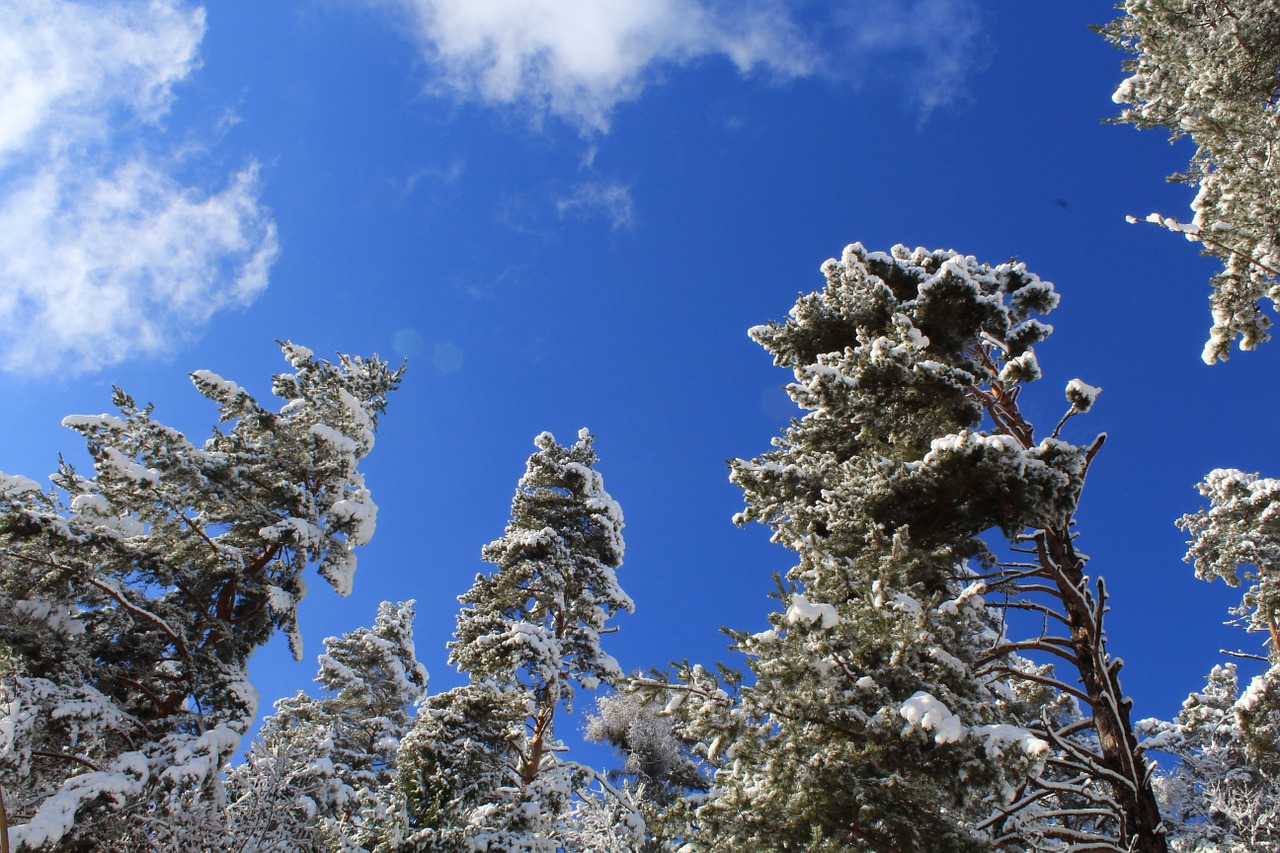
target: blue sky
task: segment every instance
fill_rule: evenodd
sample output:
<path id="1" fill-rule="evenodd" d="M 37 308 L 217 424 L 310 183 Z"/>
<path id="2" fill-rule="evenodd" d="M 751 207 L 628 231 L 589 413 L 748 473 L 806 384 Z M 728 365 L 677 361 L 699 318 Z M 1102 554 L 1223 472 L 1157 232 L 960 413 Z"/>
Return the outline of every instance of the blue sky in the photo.
<path id="1" fill-rule="evenodd" d="M 1274 473 L 1276 345 L 1211 368 L 1200 362 L 1212 265 L 1181 239 L 1124 215 L 1185 215 L 1192 191 L 1163 182 L 1191 153 L 1158 133 L 1105 125 L 1123 57 L 1086 28 L 1113 16 L 1112 2 L 1027 3 L 950 0 L 714 3 L 707 0 L 491 0 L 222 0 L 206 9 L 178 0 L 144 3 L 7 0 L 0 4 L 0 395 L 0 470 L 39 478 L 82 451 L 59 423 L 64 414 L 104 411 L 117 383 L 195 439 L 208 433 L 214 410 L 189 386 L 188 371 L 208 368 L 265 397 L 280 362 L 274 339 L 410 362 L 365 471 L 380 509 L 377 537 L 362 552 L 353 595 L 342 601 L 317 581 L 300 611 L 308 658 L 293 664 L 281 642 L 252 663 L 264 706 L 309 684 L 322 638 L 371 622 L 380 599 L 418 599 L 418 649 L 438 691 L 459 681 L 444 661 L 457 601 L 480 570 L 479 547 L 502 533 L 513 488 L 540 430 L 570 441 L 582 425 L 595 431 L 606 485 L 626 512 L 627 559 L 619 578 L 638 606 L 607 646 L 627 670 L 725 656 L 720 625 L 762 630 L 773 576 L 791 560 L 762 530 L 731 526 L 742 499 L 728 482 L 725 458 L 760 454 L 794 410 L 780 388 L 788 379 L 746 335 L 747 327 L 786 315 L 798 293 L 821 287 L 820 263 L 850 243 L 954 248 L 994 264 L 1016 255 L 1061 292 L 1053 337 L 1036 351 L 1046 376 L 1021 398 L 1043 432 L 1065 411 L 1062 387 L 1074 376 L 1104 389 L 1093 412 L 1070 423 L 1070 439 L 1110 433 L 1085 492 L 1078 543 L 1109 582 L 1111 651 L 1129 661 L 1122 678 L 1140 716 L 1171 716 L 1227 648 L 1258 647 L 1223 624 L 1232 591 L 1193 580 L 1175 518 L 1199 506 L 1193 484 L 1215 466 Z"/>

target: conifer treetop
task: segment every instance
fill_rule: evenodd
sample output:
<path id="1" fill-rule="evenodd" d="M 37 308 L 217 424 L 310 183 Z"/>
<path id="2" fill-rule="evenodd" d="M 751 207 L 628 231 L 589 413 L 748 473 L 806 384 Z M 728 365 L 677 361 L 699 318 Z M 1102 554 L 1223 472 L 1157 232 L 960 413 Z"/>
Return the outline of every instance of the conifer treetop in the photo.
<path id="1" fill-rule="evenodd" d="M 546 431 L 535 438 L 536 452 L 530 456 L 512 502 L 511 517 L 503 536 L 483 547 L 482 556 L 497 567 L 491 575 L 478 575 L 474 587 L 459 599 L 464 605 L 450 650 L 450 661 L 476 678 L 543 688 L 557 701 L 573 697 L 574 683 L 590 689 L 621 677 L 616 661 L 599 647 L 606 620 L 619 611 L 633 612 L 634 604 L 618 584 L 616 573 L 624 554 L 622 510 L 604 488 L 590 434 L 584 428 L 574 444 L 563 447 Z"/>

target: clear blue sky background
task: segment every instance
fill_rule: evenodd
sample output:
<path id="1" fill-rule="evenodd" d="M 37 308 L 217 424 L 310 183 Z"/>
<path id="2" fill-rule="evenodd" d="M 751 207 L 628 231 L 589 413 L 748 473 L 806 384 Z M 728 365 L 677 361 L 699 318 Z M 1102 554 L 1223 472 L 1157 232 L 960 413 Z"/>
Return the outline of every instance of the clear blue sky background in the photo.
<path id="1" fill-rule="evenodd" d="M 418 599 L 418 651 L 439 691 L 459 682 L 444 660 L 457 602 L 480 570 L 479 547 L 500 534 L 533 437 L 545 428 L 567 442 L 583 424 L 595 432 L 606 484 L 626 513 L 627 560 L 619 578 L 638 605 L 607 645 L 627 670 L 725 656 L 721 625 L 763 630 L 773 576 L 792 561 L 762 530 L 732 527 L 741 496 L 728 482 L 725 458 L 761 454 L 794 409 L 780 388 L 788 379 L 745 334 L 748 327 L 786 314 L 798 293 L 821 287 L 820 263 L 850 243 L 954 248 L 994 264 L 1016 255 L 1062 293 L 1053 337 L 1037 351 L 1046 376 L 1022 397 L 1043 432 L 1066 410 L 1062 387 L 1075 376 L 1104 389 L 1092 414 L 1072 421 L 1068 438 L 1110 433 L 1084 495 L 1079 544 L 1111 586 L 1110 649 L 1129 661 L 1122 678 L 1140 716 L 1171 716 L 1228 647 L 1258 649 L 1254 640 L 1222 626 L 1232 592 L 1193 580 L 1174 519 L 1200 505 L 1192 485 L 1215 466 L 1275 473 L 1277 344 L 1210 369 L 1198 359 L 1209 323 L 1205 283 L 1214 268 L 1187 242 L 1124 215 L 1186 215 L 1191 190 L 1163 183 L 1190 155 L 1158 134 L 1105 125 L 1123 57 L 1086 28 L 1113 16 L 1112 2 L 1031 3 L 966 0 L 714 3 L 707 0 L 610 0 L 599 19 L 560 0 L 218 1 L 200 18 L 194 4 L 3 0 L 0 12 L 0 214 L 0 470 L 42 478 L 61 454 L 85 458 L 61 417 L 109 409 L 110 384 L 119 384 L 195 439 L 207 434 L 214 411 L 190 386 L 185 373 L 206 367 L 264 396 L 281 362 L 273 340 L 289 338 L 321 352 L 376 353 L 411 365 L 364 470 L 380 509 L 376 539 L 362 551 L 353 595 L 340 600 L 315 576 L 301 612 L 307 659 L 292 663 L 282 642 L 263 651 L 251 667 L 264 707 L 310 682 L 323 638 L 371 622 L 380 599 Z M 269 271 L 231 290 L 256 251 Z M 503 61 L 523 71 L 504 84 L 483 73 Z M 235 176 L 257 163 L 257 183 Z"/>

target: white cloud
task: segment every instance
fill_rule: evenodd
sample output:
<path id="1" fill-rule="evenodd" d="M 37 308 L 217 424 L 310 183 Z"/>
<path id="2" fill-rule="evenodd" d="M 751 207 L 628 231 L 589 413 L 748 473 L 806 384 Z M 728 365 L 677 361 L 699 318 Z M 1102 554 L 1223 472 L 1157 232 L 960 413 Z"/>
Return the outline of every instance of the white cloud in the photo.
<path id="1" fill-rule="evenodd" d="M 663 69 L 715 56 L 729 60 L 742 73 L 762 69 L 781 79 L 811 75 L 856 80 L 880 70 L 907 83 L 912 100 L 926 113 L 962 94 L 966 73 L 979 61 L 973 44 L 978 30 L 976 0 L 872 0 L 827 6 L 776 0 L 482 0 L 363 0 L 399 12 L 432 68 L 433 84 L 464 99 L 522 107 L 538 118 L 546 114 L 560 116 L 586 133 L 607 131 L 612 111 L 619 103 L 637 98 Z"/>
<path id="2" fill-rule="evenodd" d="M 578 186 L 570 196 L 556 200 L 556 209 L 561 218 L 569 217 L 588 218 L 599 215 L 603 216 L 609 220 L 612 230 L 631 226 L 633 222 L 633 203 L 628 186 L 618 183 L 586 182 Z"/>
<path id="3" fill-rule="evenodd" d="M 274 225 L 257 205 L 257 173 L 252 167 L 235 176 L 228 187 L 214 195 L 180 187 L 170 177 L 146 162 L 132 161 L 106 174 L 79 174 L 73 165 L 58 163 L 43 168 L 0 202 L 0 327 L 4 332 L 2 367 L 8 370 L 38 373 L 93 370 L 133 356 L 165 352 L 200 328 L 217 310 L 248 303 L 264 286 L 276 249 Z"/>
<path id="4" fill-rule="evenodd" d="M 563 117 L 586 131 L 604 131 L 615 104 L 637 97 L 661 65 L 680 65 L 705 56 L 725 56 L 742 72 L 762 67 L 787 77 L 809 72 L 808 59 L 789 14 L 771 2 L 740 3 L 723 15 L 698 0 L 394 0 L 368 0 L 374 4 L 392 7 L 406 15 L 411 29 L 443 84 L 461 96 L 499 104 L 516 104 Z"/>
<path id="5" fill-rule="evenodd" d="M 204 29 L 204 11 L 177 0 L 75 3 L 64 0 L 4 0 L 0 12 L 0 368 L 37 374 L 93 370 L 129 357 L 164 352 L 195 333 L 218 310 L 248 303 L 264 286 L 277 250 L 274 222 L 260 205 L 257 167 L 251 165 L 216 189 L 184 185 L 175 174 L 193 147 L 174 144 L 166 154 L 147 144 L 163 136 L 158 126 L 173 98 L 173 88 L 194 70 Z"/>

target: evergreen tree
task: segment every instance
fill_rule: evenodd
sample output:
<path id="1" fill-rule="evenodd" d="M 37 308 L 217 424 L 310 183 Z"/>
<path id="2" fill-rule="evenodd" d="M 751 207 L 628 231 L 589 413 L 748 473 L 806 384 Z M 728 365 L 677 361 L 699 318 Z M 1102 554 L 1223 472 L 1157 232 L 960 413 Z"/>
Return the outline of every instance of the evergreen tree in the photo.
<path id="1" fill-rule="evenodd" d="M 607 618 L 634 607 L 615 578 L 623 556 L 622 511 L 604 489 L 590 435 L 584 428 L 575 444 L 561 447 L 549 433 L 540 434 L 517 489 L 505 535 L 482 548 L 482 556 L 497 567 L 492 574 L 477 576 L 474 586 L 463 597 L 454 640 L 449 645 L 451 662 L 470 676 L 471 684 L 429 699 L 404 744 L 397 781 L 398 802 L 389 812 L 394 820 L 381 832 L 380 850 L 556 851 L 573 790 L 585 786 L 594 774 L 557 757 L 562 748 L 554 733 L 555 714 L 573 700 L 578 686 L 590 690 L 621 678 L 616 661 L 600 647 Z"/>
<path id="2" fill-rule="evenodd" d="M 1265 656 L 1242 652 L 1239 656 L 1264 661 L 1268 666 L 1241 693 L 1235 665 L 1215 667 L 1204 690 L 1190 696 L 1173 722 L 1144 720 L 1148 747 L 1172 754 L 1179 763 L 1160 779 L 1161 801 L 1173 830 L 1174 848 L 1180 851 L 1225 850 L 1234 853 L 1259 853 L 1280 847 L 1280 711 L 1280 515 L 1280 481 L 1231 469 L 1213 470 L 1198 487 L 1211 506 L 1183 517 L 1178 524 L 1192 535 L 1186 559 L 1193 563 L 1198 577 L 1207 581 L 1218 579 L 1243 590 L 1241 601 L 1231 612 L 1248 632 L 1264 634 L 1269 648 Z"/>
<path id="3" fill-rule="evenodd" d="M 540 851 L 556 849 L 548 840 L 551 833 L 537 788 L 520 784 L 522 750 L 527 741 L 528 704 L 522 692 L 490 684 L 471 684 L 428 698 L 402 745 L 394 795 L 370 847 L 376 853 L 463 853 L 467 851 Z"/>
<path id="4" fill-rule="evenodd" d="M 696 850 L 974 850 L 989 849 L 1164 851 L 1159 813 L 1104 634 L 1105 589 L 1089 582 L 1071 527 L 1086 472 L 1102 441 L 1076 446 L 1057 437 L 1066 419 L 1089 409 L 1098 391 L 1075 379 L 1066 389 L 1070 408 L 1050 435 L 1039 440 L 1017 405 L 1023 386 L 1040 376 L 1033 349 L 1051 330 L 1033 316 L 1056 306 L 1056 293 L 1018 262 L 991 267 L 955 253 L 905 249 L 875 254 L 856 244 L 825 265 L 826 289 L 800 298 L 786 322 L 756 327 L 750 334 L 796 375 L 787 392 L 807 413 L 774 441 L 776 449 L 756 460 L 733 462 L 732 478 L 745 492 L 748 507 L 736 520 L 767 522 L 775 540 L 796 552 L 799 562 L 780 582 L 780 606 L 766 632 L 732 633 L 754 676 L 738 688 L 689 669 L 668 688 L 688 694 L 675 712 L 705 741 L 714 795 L 689 809 L 688 844 Z M 1005 627 L 1012 610 L 1030 610 L 1047 627 L 1025 640 L 1009 636 Z M 1024 553 L 1000 558 L 986 543 L 995 533 Z M 1075 669 L 1078 687 L 1026 654 Z"/>
<path id="5" fill-rule="evenodd" d="M 412 722 L 410 711 L 422 698 L 428 680 L 424 667 L 417 661 L 413 639 L 413 601 L 397 604 L 382 602 L 372 628 L 361 627 L 338 638 L 327 638 L 316 680 L 325 690 L 318 700 L 301 692 L 276 704 L 276 713 L 267 719 L 245 763 L 229 772 L 229 825 L 233 835 L 251 834 L 259 827 L 273 827 L 272 819 L 291 825 L 298 850 L 308 843 L 344 850 L 356 850 L 369 832 L 365 824 L 376 819 L 380 803 L 388 801 L 400 745 Z"/>
<path id="6" fill-rule="evenodd" d="M 1203 245 L 1204 252 L 1221 260 L 1224 270 L 1211 279 L 1213 325 L 1202 357 L 1209 363 L 1228 358 L 1231 342 L 1238 337 L 1242 349 L 1249 350 L 1269 338 L 1270 317 L 1260 312 L 1260 303 L 1267 299 L 1273 307 L 1280 301 L 1280 210 L 1274 202 L 1280 194 L 1280 160 L 1274 145 L 1280 134 L 1280 3 L 1275 0 L 1127 0 L 1121 6 L 1126 14 L 1102 30 L 1111 42 L 1135 56 L 1124 65 L 1131 75 L 1120 84 L 1112 99 L 1125 107 L 1119 119 L 1139 127 L 1165 127 L 1175 139 L 1188 136 L 1197 148 L 1187 171 L 1171 178 L 1197 187 L 1191 224 L 1153 214 L 1148 219 Z"/>
<path id="7" fill-rule="evenodd" d="M 1258 733 L 1250 724 L 1266 694 L 1276 692 L 1261 675 L 1245 696 L 1240 695 L 1236 666 L 1232 664 L 1213 668 L 1204 690 L 1190 695 L 1173 721 L 1145 720 L 1139 725 L 1147 736 L 1143 747 L 1170 754 L 1178 761 L 1171 771 L 1157 776 L 1157 789 L 1171 834 L 1171 848 L 1182 853 L 1213 850 L 1228 853 L 1265 853 L 1280 847 L 1280 766 L 1273 734 L 1271 743 L 1259 750 Z"/>
<path id="8" fill-rule="evenodd" d="M 274 377 L 273 392 L 285 401 L 278 411 L 267 410 L 239 386 L 204 370 L 191 375 L 198 390 L 216 403 L 227 429 L 198 447 L 117 388 L 113 398 L 119 414 L 68 417 L 63 423 L 85 437 L 96 471 L 87 478 L 64 461 L 47 493 L 27 478 L 0 475 L 0 732 L 0 771 L 10 842 L 15 849 L 217 849 L 221 846 L 222 772 L 256 713 L 256 694 L 245 678 L 246 660 L 278 630 L 287 632 L 298 655 L 297 607 L 305 592 L 303 572 L 310 564 L 341 594 L 349 592 L 356 564 L 354 550 L 373 534 L 376 511 L 357 464 L 372 449 L 377 418 L 402 374 L 378 360 L 343 356 L 333 365 L 288 342 L 281 346 L 294 371 Z"/>
<path id="9" fill-rule="evenodd" d="M 1270 319 L 1261 303 L 1280 304 L 1280 218 L 1274 200 L 1280 192 L 1280 162 L 1274 151 L 1280 128 L 1277 100 L 1280 94 L 1280 4 L 1272 0 L 1126 0 L 1123 16 L 1102 30 L 1111 42 L 1134 55 L 1113 100 L 1125 107 L 1119 120 L 1141 127 L 1164 127 L 1176 139 L 1187 135 L 1197 148 L 1187 171 L 1171 178 L 1197 186 L 1191 224 L 1154 214 L 1147 219 L 1186 236 L 1224 264 L 1211 281 L 1212 326 L 1203 356 L 1208 363 L 1227 359 L 1234 338 L 1247 351 L 1269 338 Z M 1269 635 L 1268 667 L 1239 697 L 1235 666 L 1214 668 L 1203 691 L 1191 695 L 1173 722 L 1144 721 L 1151 747 L 1172 753 L 1180 764 L 1160 779 L 1162 800 L 1177 850 L 1272 851 L 1280 840 L 1280 790 L 1273 781 L 1280 770 L 1280 632 L 1277 628 L 1280 587 L 1277 577 L 1278 529 L 1272 519 L 1277 482 L 1233 470 L 1213 471 L 1199 487 L 1212 508 L 1184 517 L 1179 524 L 1193 536 L 1187 557 L 1201 579 L 1223 578 L 1231 586 L 1246 586 L 1241 604 L 1233 611 L 1247 630 Z"/>

